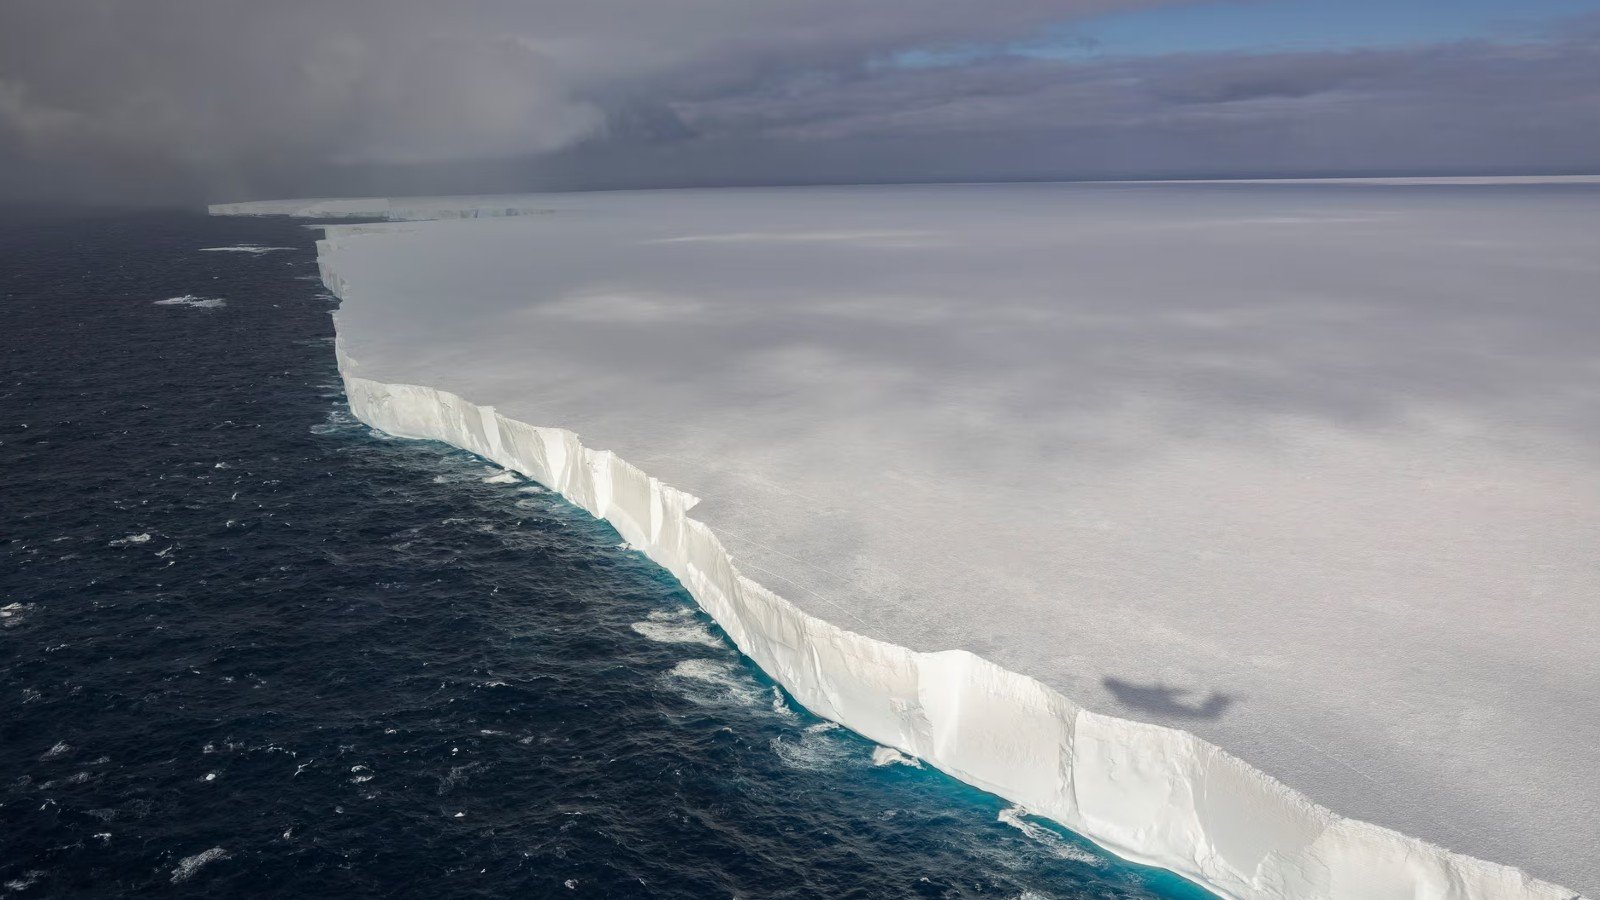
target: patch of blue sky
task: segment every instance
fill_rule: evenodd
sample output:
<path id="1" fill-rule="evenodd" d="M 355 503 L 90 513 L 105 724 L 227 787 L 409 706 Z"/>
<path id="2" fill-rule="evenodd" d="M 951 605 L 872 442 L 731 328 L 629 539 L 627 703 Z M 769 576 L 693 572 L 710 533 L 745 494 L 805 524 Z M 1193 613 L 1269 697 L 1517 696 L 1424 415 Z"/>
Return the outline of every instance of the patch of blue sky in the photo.
<path id="1" fill-rule="evenodd" d="M 1048 59 L 1147 56 L 1187 53 L 1310 51 L 1415 45 L 1477 39 L 1530 41 L 1558 34 L 1563 19 L 1600 13 L 1600 0 L 1291 0 L 1236 0 L 1151 8 L 1070 22 L 1045 29 L 1031 38 L 1003 45 L 965 45 L 922 48 L 901 52 L 885 62 L 891 67 L 914 68 L 959 65 L 1002 56 Z"/>

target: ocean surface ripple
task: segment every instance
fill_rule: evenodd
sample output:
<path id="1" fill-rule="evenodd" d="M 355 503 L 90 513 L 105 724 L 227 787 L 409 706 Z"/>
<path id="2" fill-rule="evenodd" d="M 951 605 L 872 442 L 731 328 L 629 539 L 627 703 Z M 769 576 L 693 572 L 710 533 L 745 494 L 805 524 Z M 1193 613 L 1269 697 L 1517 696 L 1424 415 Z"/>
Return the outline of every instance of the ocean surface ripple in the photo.
<path id="1" fill-rule="evenodd" d="M 0 227 L 0 258 L 7 262 L 0 313 L 0 478 L 0 896 L 394 896 L 1199 898 L 1207 895 L 1170 874 L 1130 865 L 995 799 L 806 713 L 739 655 L 666 572 L 622 545 L 614 530 L 547 492 L 443 445 L 391 440 L 350 419 L 334 369 L 329 298 L 316 280 L 312 230 L 286 221 L 142 215 L 14 221 Z"/>

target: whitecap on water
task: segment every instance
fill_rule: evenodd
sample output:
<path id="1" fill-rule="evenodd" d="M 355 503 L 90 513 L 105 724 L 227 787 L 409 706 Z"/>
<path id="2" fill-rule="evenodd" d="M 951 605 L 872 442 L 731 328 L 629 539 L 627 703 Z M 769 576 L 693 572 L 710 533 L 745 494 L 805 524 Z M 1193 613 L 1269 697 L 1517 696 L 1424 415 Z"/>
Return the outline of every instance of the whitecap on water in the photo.
<path id="1" fill-rule="evenodd" d="M 200 308 L 215 308 L 225 306 L 225 301 L 219 298 L 204 298 L 194 295 L 183 295 L 162 300 L 154 301 L 155 305 L 179 305 Z"/>
<path id="2" fill-rule="evenodd" d="M 199 248 L 199 252 L 233 252 L 257 255 L 278 251 L 287 251 L 294 248 L 244 244 L 234 246 Z"/>
<path id="3" fill-rule="evenodd" d="M 486 484 L 507 484 L 519 482 L 520 478 L 515 473 L 508 471 L 502 471 L 497 474 L 492 475 L 482 478 L 482 482 Z"/>
<path id="4" fill-rule="evenodd" d="M 663 643 L 676 643 L 695 644 L 716 648 L 724 648 L 724 644 L 707 626 L 695 618 L 693 610 L 685 609 L 670 611 L 653 611 L 648 614 L 647 621 L 633 622 L 629 628 L 652 641 Z"/>
<path id="5" fill-rule="evenodd" d="M 347 411 L 337 407 L 330 410 L 324 422 L 310 427 L 310 433 L 321 435 L 332 433 L 358 424 L 356 419 Z"/>
<path id="6" fill-rule="evenodd" d="M 34 609 L 36 605 L 30 603 L 12 602 L 0 608 L 0 627 L 10 628 L 21 624 Z"/>
<path id="7" fill-rule="evenodd" d="M 64 741 L 58 741 L 39 758 L 42 760 L 50 760 L 59 758 L 71 752 L 73 747 Z"/>
<path id="8" fill-rule="evenodd" d="M 797 713 L 786 703 L 783 693 L 777 686 L 772 686 L 772 708 L 775 713 L 783 717 L 792 721 L 798 721 L 799 717 Z"/>
<path id="9" fill-rule="evenodd" d="M 851 755 L 850 745 L 834 732 L 840 731 L 840 726 L 831 722 L 824 722 L 804 728 L 797 738 L 774 738 L 770 744 L 773 751 L 787 766 L 804 770 L 818 771 L 834 767 L 845 761 Z"/>
<path id="10" fill-rule="evenodd" d="M 691 659 L 678 662 L 664 677 L 688 699 L 701 705 L 721 705 L 726 704 L 753 705 L 761 703 L 763 693 L 753 679 L 736 670 L 733 664 L 719 660 Z"/>
<path id="11" fill-rule="evenodd" d="M 189 879 L 204 866 L 215 861 L 228 858 L 229 854 L 226 850 L 220 847 L 214 847 L 199 853 L 182 859 L 172 873 L 170 881 L 175 884 L 180 883 Z"/>
<path id="12" fill-rule="evenodd" d="M 915 768 L 922 768 L 921 760 L 906 755 L 899 751 L 889 747 L 877 746 L 872 753 L 872 765 L 877 766 L 884 766 L 899 764 Z"/>
<path id="13" fill-rule="evenodd" d="M 28 889 L 47 873 L 40 870 L 29 870 L 19 878 L 7 881 L 3 884 L 8 890 L 20 892 Z"/>
<path id="14" fill-rule="evenodd" d="M 151 540 L 151 534 L 147 533 L 139 533 L 141 534 L 128 535 L 123 538 L 110 541 L 108 546 L 123 546 L 147 543 Z"/>
<path id="15" fill-rule="evenodd" d="M 997 816 L 997 820 L 1018 830 L 1057 858 L 1098 866 L 1103 864 L 1102 860 L 1091 852 L 1070 843 L 1059 834 L 1052 830 L 1029 820 L 1027 810 L 1020 806 L 1012 806 L 1001 811 Z"/>

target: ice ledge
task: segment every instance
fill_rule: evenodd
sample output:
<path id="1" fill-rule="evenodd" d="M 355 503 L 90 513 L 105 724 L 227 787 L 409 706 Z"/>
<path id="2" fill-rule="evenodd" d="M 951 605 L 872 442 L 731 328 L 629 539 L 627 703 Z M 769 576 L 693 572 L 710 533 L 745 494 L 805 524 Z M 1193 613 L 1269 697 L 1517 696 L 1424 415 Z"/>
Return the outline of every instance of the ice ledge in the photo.
<path id="1" fill-rule="evenodd" d="M 540 482 L 616 528 L 623 538 L 673 574 L 744 653 L 809 710 L 1056 822 L 1131 860 L 1166 868 L 1229 898 L 1358 898 L 1362 900 L 1530 898 L 1580 900 L 1575 892 L 1531 877 L 1518 869 L 1463 856 L 1391 830 L 1339 816 L 1219 748 L 1183 731 L 1092 713 L 1041 683 L 961 650 L 924 653 L 858 635 L 809 614 L 741 574 L 712 529 L 686 514 L 696 501 L 608 452 L 586 447 L 571 430 L 528 425 L 439 389 L 363 379 L 341 348 L 337 357 L 351 409 L 361 421 L 395 436 L 443 441 Z M 337 295 L 343 286 L 323 254 L 323 280 Z"/>
<path id="2" fill-rule="evenodd" d="M 500 217 L 552 213 L 548 200 L 542 200 L 536 195 L 519 196 L 511 195 L 495 197 L 437 197 L 402 200 L 383 198 L 333 198 L 257 201 L 209 205 L 208 214 L 215 216 L 286 216 L 294 218 L 327 219 L 365 218 L 398 221 Z"/>

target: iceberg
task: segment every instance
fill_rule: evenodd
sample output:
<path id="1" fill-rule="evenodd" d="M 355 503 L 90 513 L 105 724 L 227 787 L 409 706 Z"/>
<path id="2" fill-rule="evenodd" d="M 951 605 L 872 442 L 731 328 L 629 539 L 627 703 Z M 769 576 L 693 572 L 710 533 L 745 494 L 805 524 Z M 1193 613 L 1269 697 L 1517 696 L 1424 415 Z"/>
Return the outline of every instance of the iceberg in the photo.
<path id="1" fill-rule="evenodd" d="M 393 436 L 445 441 L 560 492 L 673 574 L 743 651 L 810 711 L 1067 827 L 1126 858 L 1171 869 L 1226 897 L 1569 898 L 1597 881 L 1596 686 L 1595 538 L 1600 532 L 1595 264 L 1584 245 L 1600 193 L 1582 185 L 1471 185 L 1044 186 L 1040 185 L 647 192 L 349 204 L 364 217 L 415 221 L 330 227 L 318 250 L 323 280 L 339 298 L 337 355 L 354 415 Z M 327 215 L 322 202 L 272 204 L 279 214 Z"/>

